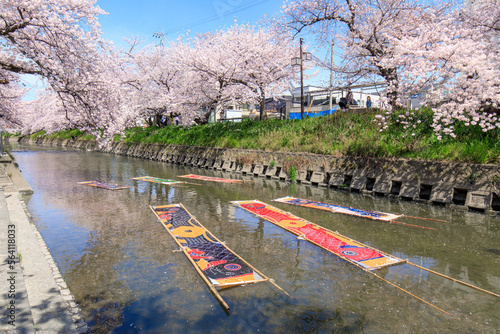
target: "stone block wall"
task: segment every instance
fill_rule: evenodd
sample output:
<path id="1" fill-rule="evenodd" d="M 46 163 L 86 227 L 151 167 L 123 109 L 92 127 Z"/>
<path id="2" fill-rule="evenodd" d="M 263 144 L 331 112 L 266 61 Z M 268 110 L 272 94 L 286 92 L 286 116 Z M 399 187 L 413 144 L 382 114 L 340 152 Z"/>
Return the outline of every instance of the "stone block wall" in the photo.
<path id="1" fill-rule="evenodd" d="M 185 165 L 201 168 L 227 171 L 288 182 L 293 181 L 314 186 L 335 188 L 370 195 L 387 196 L 426 203 L 447 206 L 465 210 L 469 209 L 492 213 L 500 213 L 500 165 L 484 165 L 461 163 L 450 163 L 402 159 L 359 157 L 341 157 L 306 153 L 276 152 L 253 150 L 214 148 L 152 144 L 137 144 L 113 143 L 105 147 L 99 147 L 94 141 L 80 141 L 53 139 L 35 139 L 22 138 L 18 141 L 25 143 L 85 149 Z M 295 167 L 297 171 L 296 180 L 291 180 L 289 173 L 291 167 Z"/>

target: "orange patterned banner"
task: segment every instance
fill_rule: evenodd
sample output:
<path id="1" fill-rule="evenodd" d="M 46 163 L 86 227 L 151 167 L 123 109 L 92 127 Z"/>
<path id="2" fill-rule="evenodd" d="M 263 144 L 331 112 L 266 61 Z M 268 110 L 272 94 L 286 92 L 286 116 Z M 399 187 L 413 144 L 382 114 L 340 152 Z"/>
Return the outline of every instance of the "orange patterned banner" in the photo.
<path id="1" fill-rule="evenodd" d="M 288 231 L 302 237 L 306 240 L 366 270 L 373 270 L 397 264 L 406 263 L 406 261 L 381 252 L 356 241 L 329 230 L 262 202 L 255 200 L 250 201 L 239 201 L 231 202 L 254 214 Z"/>
<path id="2" fill-rule="evenodd" d="M 172 204 L 174 205 L 155 206 L 151 206 L 152 210 L 181 247 L 193 261 L 207 279 L 215 288 L 254 283 L 258 281 L 267 280 L 267 277 L 263 277 L 241 258 L 229 249 L 226 245 L 222 243 L 204 227 L 180 204 Z"/>
<path id="3" fill-rule="evenodd" d="M 221 178 L 215 177 L 204 176 L 192 174 L 188 174 L 188 175 L 177 176 L 180 177 L 187 178 L 205 181 L 209 181 L 227 183 L 240 183 L 244 182 L 242 180 L 230 179 Z"/>

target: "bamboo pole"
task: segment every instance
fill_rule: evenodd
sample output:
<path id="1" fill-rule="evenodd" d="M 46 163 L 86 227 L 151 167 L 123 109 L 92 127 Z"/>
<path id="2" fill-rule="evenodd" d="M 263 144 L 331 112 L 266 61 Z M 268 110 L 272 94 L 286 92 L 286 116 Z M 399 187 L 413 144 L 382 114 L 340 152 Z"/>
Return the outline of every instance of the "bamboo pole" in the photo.
<path id="1" fill-rule="evenodd" d="M 214 287 L 213 285 L 207 278 L 195 262 L 187 252 L 185 248 L 177 239 L 167 227 L 161 218 L 160 221 L 167 231 L 178 245 L 182 251 L 195 268 L 198 273 L 205 282 L 209 288 L 216 298 L 226 311 L 227 312 L 229 312 L 230 308 L 228 304 L 224 301 L 222 297 Z M 156 213 L 151 205 L 150 208 L 156 215 Z"/>
<path id="2" fill-rule="evenodd" d="M 218 300 L 221 305 L 225 308 L 227 312 L 229 312 L 230 308 L 226 302 L 225 302 L 212 283 L 208 280 L 199 267 L 191 257 L 186 250 L 185 247 L 182 247 L 182 251 L 193 265 L 198 273 L 206 283 L 207 284 L 209 288 Z"/>
<path id="3" fill-rule="evenodd" d="M 214 182 L 233 183 L 242 183 L 246 181 L 234 179 L 225 179 L 226 180 L 230 180 L 229 182 L 225 182 L 216 180 L 217 178 L 218 177 L 203 176 L 199 176 L 202 178 L 195 178 L 194 179 L 208 182 Z M 192 179 L 194 178 L 188 176 L 193 174 L 190 174 L 186 175 L 178 176 L 176 177 L 188 178 Z M 224 179 L 225 178 L 218 178 L 220 179 Z M 248 182 L 252 182 L 254 181 L 250 181 Z M 197 185 L 199 185 L 198 183 Z"/>
<path id="4" fill-rule="evenodd" d="M 78 184 L 85 185 L 97 188 L 109 190 L 113 191 L 116 190 L 130 189 L 135 187 L 127 186 L 125 186 L 114 183 L 105 182 L 96 180 L 92 180 L 94 181 L 87 181 L 77 182 Z M 104 186 L 100 186 L 95 184 L 91 184 L 94 182 L 99 182 L 97 183 L 107 184 L 112 186 L 116 186 L 115 190 Z"/>
<path id="5" fill-rule="evenodd" d="M 272 284 L 281 291 L 289 297 L 295 300 L 295 298 L 288 293 L 278 285 L 275 283 L 274 279 L 269 279 L 269 282 Z"/>
<path id="6" fill-rule="evenodd" d="M 374 217 L 366 217 L 353 214 L 336 211 L 332 209 L 327 209 L 319 208 L 317 209 L 328 211 L 334 213 L 339 213 L 348 215 L 356 217 L 366 218 L 370 218 L 374 220 L 389 222 L 396 222 L 392 220 L 390 221 L 385 219 L 381 219 Z M 409 216 L 402 214 L 398 216 L 400 217 L 404 217 L 416 219 L 426 220 L 440 222 L 447 223 L 447 221 L 428 218 L 421 217 Z M 373 212 L 377 212 L 379 211 L 367 210 L 366 210 L 350 207 L 338 205 L 338 206 L 346 208 L 358 210 L 363 211 Z M 435 230 L 434 228 L 422 227 L 418 225 L 414 225 L 410 224 L 397 222 L 397 223 L 410 226 L 418 227 Z M 277 200 L 272 200 L 281 203 L 294 205 L 296 205 L 285 202 L 284 202 Z M 337 205 L 338 204 L 325 203 L 325 204 Z M 288 196 L 284 198 L 288 198 L 291 196 Z M 320 203 L 324 203 L 325 202 L 318 202 Z M 391 214 L 389 213 L 384 213 L 387 214 Z M 399 215 L 397 214 L 392 214 L 395 215 Z M 385 212 L 381 212 L 379 213 L 383 213 Z M 300 206 L 302 205 L 297 205 Z"/>
<path id="7" fill-rule="evenodd" d="M 224 244 L 226 248 L 234 254 L 243 262 L 251 268 L 258 274 L 262 277 L 269 280 L 270 283 L 272 284 L 288 296 L 292 298 L 293 299 L 295 299 L 278 285 L 275 283 L 273 279 L 270 279 L 265 275 L 253 266 L 231 249 L 224 243 L 222 242 L 216 237 L 212 235 L 219 243 Z M 194 216 L 181 204 L 180 204 L 184 209 L 190 215 L 194 218 Z M 207 230 L 201 223 L 196 220 L 205 230 Z M 254 283 L 251 281 L 249 282 L 245 282 L 248 283 Z"/>
<path id="8" fill-rule="evenodd" d="M 389 284 L 406 293 L 415 298 L 440 311 L 450 316 L 451 316 L 451 314 L 438 307 L 423 299 L 417 296 L 402 288 L 395 284 L 376 274 L 372 272 L 370 272 L 370 273 Z"/>
<path id="9" fill-rule="evenodd" d="M 131 178 L 131 180 L 138 181 L 147 182 L 157 184 L 165 185 L 170 186 L 174 186 L 179 184 L 191 184 L 189 183 L 184 181 L 171 180 L 175 182 L 167 183 L 169 182 L 156 181 L 148 180 L 138 177 L 140 178 Z M 136 187 L 132 187 L 139 189 L 144 190 L 144 189 Z M 190 183 L 192 184 L 194 184 L 199 185 L 195 183 Z M 160 180 L 162 179 L 158 178 L 156 179 L 160 179 Z"/>
<path id="10" fill-rule="evenodd" d="M 426 220 L 438 222 L 448 223 L 446 222 L 448 221 L 435 219 L 420 217 L 416 217 L 412 216 L 403 215 L 403 217 L 411 218 L 415 219 Z"/>
<path id="11" fill-rule="evenodd" d="M 239 283 L 230 283 L 218 285 L 216 286 L 221 288 L 233 286 L 238 285 L 251 284 L 266 281 L 268 281 L 284 293 L 290 297 L 294 299 L 293 297 L 275 283 L 274 280 L 270 279 L 259 271 L 236 253 L 206 229 L 195 217 L 181 204 L 177 204 L 182 208 L 196 221 L 196 223 L 206 231 L 210 233 L 212 238 L 221 244 L 224 244 L 225 248 L 232 252 L 235 255 L 243 262 L 251 268 L 264 279 L 243 282 Z M 186 250 L 185 248 L 170 231 L 161 218 L 160 221 L 165 228 L 178 245 L 181 251 L 185 254 L 188 259 L 194 266 L 198 273 L 209 287 L 212 292 L 221 304 L 226 310 L 228 313 L 230 308 L 220 295 L 213 284 L 208 280 L 199 267 Z M 151 210 L 156 214 L 156 213 L 150 205 Z"/>
<path id="12" fill-rule="evenodd" d="M 291 213 L 269 205 L 263 202 L 256 200 L 252 200 L 255 202 L 266 206 L 271 207 L 279 212 L 287 214 L 297 218 L 297 219 L 312 225 L 317 226 L 330 233 L 333 235 L 337 235 L 350 241 L 354 243 L 360 244 L 364 247 L 375 251 L 381 254 L 389 257 L 396 258 L 396 257 L 369 246 L 361 243 L 353 239 L 335 232 L 311 222 L 296 216 Z M 290 230 L 270 221 L 269 219 L 256 213 L 252 213 L 255 215 L 285 230 L 286 231 L 295 235 L 299 238 L 302 238 L 315 245 L 355 265 L 364 270 L 368 270 L 355 262 L 347 258 L 335 253 L 331 250 L 312 240 L 304 238 L 304 234 L 299 233 L 298 231 Z M 400 264 L 406 263 L 406 260 L 399 259 L 401 260 L 390 265 L 386 265 L 382 267 L 385 267 Z M 232 203 L 241 207 L 237 200 L 230 203 Z M 373 270 L 383 268 L 381 267 L 377 267 L 372 269 Z"/>
<path id="13" fill-rule="evenodd" d="M 369 273 L 377 277 L 393 286 L 415 298 L 437 309 L 450 316 L 452 315 L 447 312 L 419 297 L 415 295 L 393 283 L 383 278 L 376 274 L 371 271 L 364 268 L 357 263 L 346 258 L 342 257 L 341 258 L 353 264 L 364 271 Z M 307 238 L 306 240 L 331 253 L 340 257 L 340 256 L 332 252 L 326 248 Z M 301 235 L 292 230 L 284 229 L 287 231 L 296 235 L 301 236 Z M 394 263 L 393 265 L 407 263 L 407 260 L 402 260 L 405 262 Z M 269 221 L 269 220 L 264 217 L 254 213 L 257 216 Z M 234 201 L 232 203 L 241 207 L 238 202 Z M 263 204 L 267 206 L 265 203 L 254 200 L 257 202 Z M 352 241 L 356 241 L 347 237 L 345 238 Z M 382 252 L 378 251 L 382 254 L 389 255 Z M 367 246 L 365 247 L 373 249 L 372 247 Z M 374 269 L 379 269 L 383 267 L 374 268 Z M 280 211 L 285 212 L 279 209 L 277 209 Z M 311 223 L 305 220 L 304 221 Z M 328 231 L 330 230 L 324 229 Z"/>
<path id="14" fill-rule="evenodd" d="M 421 225 L 416 225 L 407 223 L 399 222 L 392 220 L 388 222 L 399 224 L 415 227 L 421 228 L 423 229 L 436 230 L 435 228 L 420 226 Z"/>
<path id="15" fill-rule="evenodd" d="M 389 284 L 406 293 L 411 296 L 440 311 L 450 316 L 451 316 L 451 314 L 438 307 L 427 301 L 415 295 L 395 284 L 378 275 L 372 271 L 366 269 L 362 267 L 356 263 L 352 262 L 353 264 L 362 269 L 362 270 L 371 274 L 385 282 Z M 404 262 L 408 262 L 407 260 Z M 375 269 L 379 269 L 381 268 L 377 268 Z"/>
<path id="16" fill-rule="evenodd" d="M 268 281 L 269 279 L 270 278 L 265 278 L 263 279 L 258 280 L 243 282 L 237 282 L 218 284 L 217 283 L 216 288 L 221 289 L 222 289 L 234 286 L 241 285 L 251 284 Z"/>
<path id="17" fill-rule="evenodd" d="M 500 297 L 500 295 L 494 293 L 475 286 L 465 282 L 456 279 L 446 275 L 440 273 L 421 266 L 407 261 L 407 263 L 414 266 L 418 268 L 432 273 L 442 277 L 464 285 L 478 290 L 492 295 L 498 297 Z"/>

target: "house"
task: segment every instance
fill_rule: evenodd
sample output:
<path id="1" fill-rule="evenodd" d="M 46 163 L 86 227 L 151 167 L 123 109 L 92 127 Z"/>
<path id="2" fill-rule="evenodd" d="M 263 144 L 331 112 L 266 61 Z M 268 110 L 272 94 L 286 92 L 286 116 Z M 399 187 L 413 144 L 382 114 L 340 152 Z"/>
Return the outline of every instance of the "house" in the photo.
<path id="1" fill-rule="evenodd" d="M 341 107 L 338 105 L 342 98 L 346 98 L 349 89 L 356 104 L 350 106 L 350 108 L 365 108 L 367 97 L 370 96 L 372 103 L 372 108 L 376 108 L 380 107 L 380 91 L 386 88 L 384 83 L 371 83 L 367 84 L 354 85 L 347 87 L 340 87 L 326 88 L 314 86 L 304 86 L 304 112 L 323 114 L 328 114 Z M 300 87 L 292 90 L 291 95 L 288 99 L 287 104 L 287 113 L 301 113 L 300 98 Z"/>

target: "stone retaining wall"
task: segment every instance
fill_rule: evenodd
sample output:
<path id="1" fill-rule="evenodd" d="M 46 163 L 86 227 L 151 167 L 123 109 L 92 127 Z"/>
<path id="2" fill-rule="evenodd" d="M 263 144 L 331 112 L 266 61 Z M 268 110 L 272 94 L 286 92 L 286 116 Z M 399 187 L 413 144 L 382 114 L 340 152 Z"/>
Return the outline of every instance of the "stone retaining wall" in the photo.
<path id="1" fill-rule="evenodd" d="M 310 184 L 314 186 L 336 188 L 371 195 L 387 196 L 468 210 L 469 209 L 496 214 L 500 213 L 500 165 L 484 165 L 461 163 L 448 163 L 402 159 L 349 157 L 303 153 L 279 152 L 271 152 L 255 150 L 231 149 L 153 144 L 134 144 L 129 146 L 123 143 L 112 143 L 109 147 L 101 148 L 93 141 L 81 141 L 41 138 L 37 139 L 20 138 L 19 142 L 31 144 L 70 147 L 154 160 L 202 168 L 226 171 L 290 182 L 290 167 L 297 168 L 296 181 L 303 184 Z"/>

